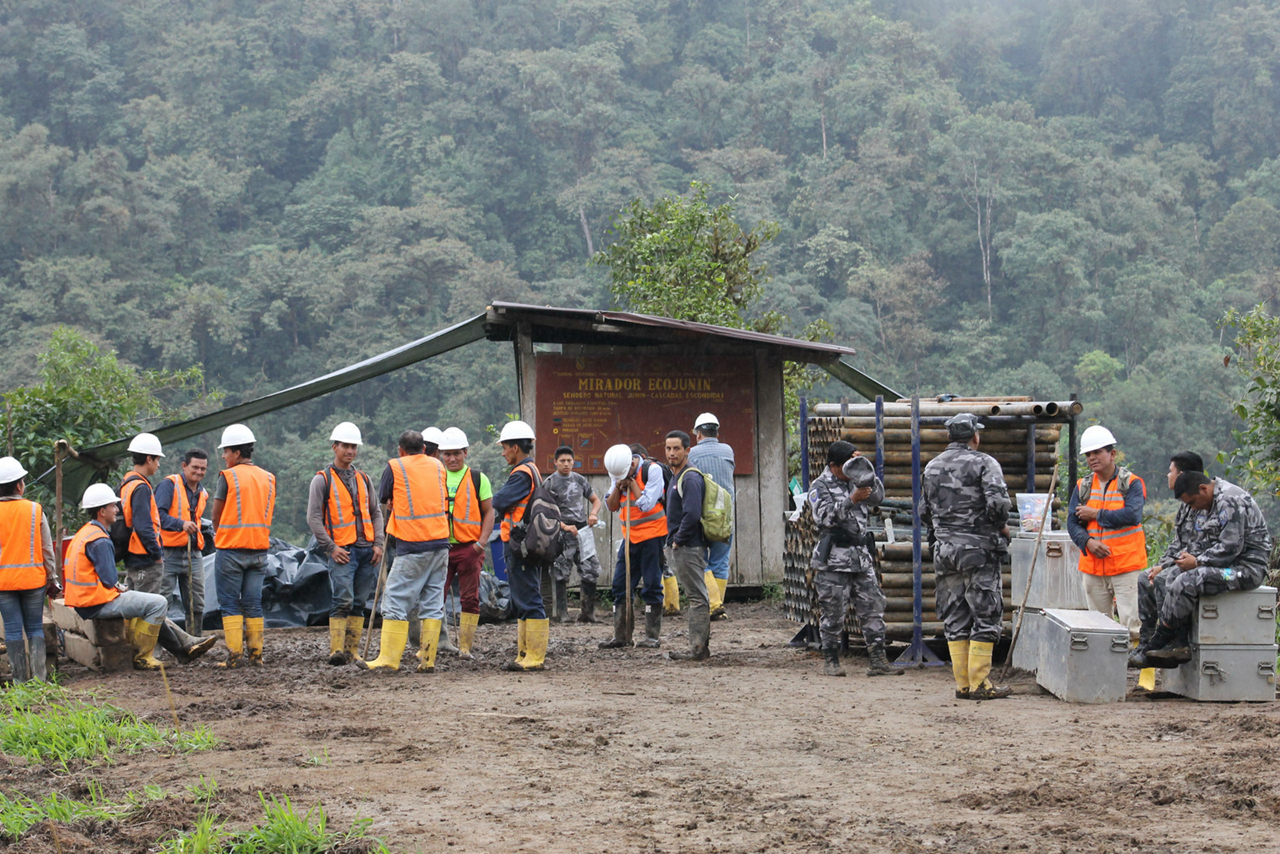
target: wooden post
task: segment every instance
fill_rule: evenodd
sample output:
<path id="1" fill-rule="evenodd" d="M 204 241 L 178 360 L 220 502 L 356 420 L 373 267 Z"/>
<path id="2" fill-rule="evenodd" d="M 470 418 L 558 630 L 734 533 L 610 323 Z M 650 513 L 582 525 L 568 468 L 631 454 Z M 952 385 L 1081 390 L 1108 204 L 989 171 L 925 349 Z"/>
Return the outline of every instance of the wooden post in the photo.
<path id="1" fill-rule="evenodd" d="M 55 445 L 55 528 L 53 537 L 54 545 L 56 573 L 60 584 L 62 583 L 63 573 L 62 543 L 63 533 L 63 473 L 62 464 L 66 454 L 67 444 L 65 440 L 58 440 Z"/>

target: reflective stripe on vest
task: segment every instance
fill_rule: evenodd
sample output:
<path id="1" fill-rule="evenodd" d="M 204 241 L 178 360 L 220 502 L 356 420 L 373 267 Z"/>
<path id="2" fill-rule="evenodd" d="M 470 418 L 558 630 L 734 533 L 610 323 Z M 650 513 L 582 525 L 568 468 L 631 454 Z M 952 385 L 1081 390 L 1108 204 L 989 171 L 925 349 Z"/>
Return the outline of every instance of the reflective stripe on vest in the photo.
<path id="1" fill-rule="evenodd" d="M 254 465 L 241 464 L 222 471 L 227 484 L 227 494 L 222 511 L 222 517 L 214 539 L 218 549 L 266 550 L 270 544 L 270 529 L 274 510 L 275 476 Z M 235 513 L 228 518 L 229 511 Z"/>
<path id="2" fill-rule="evenodd" d="M 337 546 L 344 547 L 354 543 L 360 538 L 356 527 L 358 515 L 364 540 L 370 543 L 374 541 L 373 524 L 368 512 L 369 502 L 369 491 L 366 477 L 361 471 L 354 471 L 357 494 L 354 501 L 348 488 L 335 469 L 330 466 L 335 474 L 329 475 L 328 471 L 316 472 L 330 482 L 330 489 L 327 498 L 327 509 L 326 526 L 331 538 Z M 357 507 L 364 512 L 358 514 Z"/>
<path id="3" fill-rule="evenodd" d="M 0 502 L 0 590 L 30 590 L 44 587 L 46 582 L 40 526 L 41 510 L 40 505 L 24 499 Z"/>
<path id="4" fill-rule="evenodd" d="M 482 515 L 479 496 L 476 491 L 469 467 L 464 467 L 462 477 L 452 503 L 450 520 L 452 537 L 459 543 L 473 543 L 478 541 L 481 529 Z"/>
<path id="5" fill-rule="evenodd" d="M 79 530 L 69 546 L 64 571 L 66 584 L 65 603 L 68 607 L 90 607 L 112 601 L 120 595 L 118 589 L 105 587 L 101 582 L 92 561 L 87 555 L 87 548 L 94 540 L 109 539 L 108 534 L 91 521 Z"/>
<path id="6" fill-rule="evenodd" d="M 208 492 L 201 487 L 194 515 L 192 513 L 185 483 L 180 473 L 165 478 L 174 484 L 174 496 L 167 511 L 168 515 L 181 520 L 194 522 L 198 528 L 207 505 Z M 167 548 L 184 548 L 190 543 L 189 536 L 185 531 L 176 531 L 160 530 L 161 544 Z M 203 550 L 204 541 L 202 532 L 197 531 L 194 548 Z"/>
<path id="7" fill-rule="evenodd" d="M 626 527 L 629 543 L 638 543 L 658 537 L 665 537 L 668 532 L 664 502 L 660 499 L 650 511 L 641 512 L 628 490 L 627 497 L 620 508 L 620 517 L 629 523 Z M 644 473 L 651 464 L 641 459 L 636 471 L 635 480 L 643 494 L 645 484 Z"/>
<path id="8" fill-rule="evenodd" d="M 1106 558 L 1096 558 L 1086 550 L 1082 552 L 1079 562 L 1079 571 L 1096 576 L 1113 576 L 1145 569 L 1147 565 L 1147 555 L 1144 531 L 1140 525 L 1116 529 L 1104 529 L 1095 518 L 1087 524 L 1088 537 L 1101 541 L 1111 549 L 1111 556 Z M 1118 475 L 1106 484 L 1101 484 L 1097 475 L 1093 473 L 1089 488 L 1089 497 L 1085 505 L 1101 511 L 1123 510 L 1126 498 L 1119 490 Z M 1145 484 L 1140 477 L 1133 475 L 1129 488 L 1141 487 L 1145 499 Z M 1084 481 L 1077 485 L 1077 498 Z"/>
<path id="9" fill-rule="evenodd" d="M 120 495 L 125 525 L 133 529 L 133 517 L 132 502 L 133 492 L 140 486 L 145 484 L 150 491 L 150 483 L 136 472 L 126 476 L 120 491 Z M 130 554 L 147 555 L 147 550 L 143 545 L 136 531 L 132 531 L 127 549 Z M 159 534 L 160 530 L 159 512 L 152 493 L 150 497 L 150 509 L 153 531 Z"/>
<path id="10" fill-rule="evenodd" d="M 387 532 L 406 542 L 447 541 L 449 535 L 447 485 L 445 467 L 436 459 L 420 453 L 389 460 L 393 478 L 392 512 L 387 524 Z"/>
<path id="11" fill-rule="evenodd" d="M 526 460 L 513 468 L 512 475 L 518 469 L 527 467 L 530 474 L 531 485 L 528 494 L 504 514 L 501 523 L 501 541 L 509 542 L 511 529 L 522 520 L 529 501 L 541 480 L 540 474 L 532 463 Z"/>

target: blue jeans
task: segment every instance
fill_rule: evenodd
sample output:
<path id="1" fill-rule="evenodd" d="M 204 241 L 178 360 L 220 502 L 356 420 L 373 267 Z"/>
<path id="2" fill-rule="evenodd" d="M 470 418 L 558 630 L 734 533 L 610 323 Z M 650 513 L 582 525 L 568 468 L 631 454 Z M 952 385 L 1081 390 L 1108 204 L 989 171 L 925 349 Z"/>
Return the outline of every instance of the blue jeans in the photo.
<path id="1" fill-rule="evenodd" d="M 444 590 L 448 564 L 448 549 L 442 549 L 423 553 L 396 556 L 388 576 L 382 602 L 382 613 L 385 620 L 405 621 L 416 606 L 418 619 L 443 619 L 444 607 Z"/>
<path id="2" fill-rule="evenodd" d="M 373 546 L 347 546 L 350 558 L 346 564 L 337 564 L 329 557 L 329 571 L 332 595 L 331 618 L 341 618 L 349 616 L 364 616 L 366 606 L 377 582 L 380 566 L 373 561 Z"/>
<path id="3" fill-rule="evenodd" d="M 538 563 L 526 563 L 526 559 L 513 551 L 510 542 L 504 545 L 504 555 L 511 598 L 518 620 L 543 620 L 547 618 L 541 593 L 541 584 L 542 572 L 550 569 Z"/>
<path id="4" fill-rule="evenodd" d="M 3 621 L 4 625 L 6 643 L 21 643 L 25 633 L 28 638 L 43 637 L 42 615 L 45 587 L 26 590 L 12 590 L 0 591 L 0 617 Z"/>
<path id="5" fill-rule="evenodd" d="M 707 564 L 706 569 L 710 570 L 715 578 L 727 580 L 729 576 L 729 558 L 731 550 L 732 540 L 732 534 L 728 541 L 722 542 L 713 542 L 708 545 L 706 551 L 706 558 Z"/>
<path id="6" fill-rule="evenodd" d="M 659 606 L 663 604 L 662 569 L 661 562 L 664 537 L 658 536 L 636 543 L 630 544 L 632 588 L 641 585 L 641 598 L 646 604 Z M 612 594 L 615 603 L 625 603 L 626 589 L 626 570 L 623 545 L 619 545 L 616 556 L 617 560 L 612 587 Z"/>
<path id="7" fill-rule="evenodd" d="M 215 581 L 219 607 L 223 616 L 243 616 L 247 618 L 259 618 L 263 616 L 262 599 L 262 589 L 266 573 L 267 557 L 266 552 L 238 549 L 218 549 L 215 559 Z"/>
<path id="8" fill-rule="evenodd" d="M 203 556 L 197 548 L 190 551 L 190 565 L 188 565 L 188 551 L 184 548 L 164 548 L 163 573 L 159 593 L 167 599 L 172 599 L 176 588 L 182 607 L 182 613 L 186 614 L 190 604 L 195 620 L 195 627 L 185 626 L 188 631 L 193 631 L 202 627 L 205 608 L 204 572 Z M 190 571 L 190 584 L 188 584 L 188 571 Z"/>

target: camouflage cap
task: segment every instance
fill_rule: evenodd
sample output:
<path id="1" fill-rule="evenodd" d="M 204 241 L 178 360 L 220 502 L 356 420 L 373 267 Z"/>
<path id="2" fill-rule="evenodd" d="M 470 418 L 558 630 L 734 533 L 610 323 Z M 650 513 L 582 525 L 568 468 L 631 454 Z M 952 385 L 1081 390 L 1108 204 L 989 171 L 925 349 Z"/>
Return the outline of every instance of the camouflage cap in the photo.
<path id="1" fill-rule="evenodd" d="M 984 425 L 979 421 L 978 416 L 971 413 L 959 413 L 946 421 L 949 437 L 953 440 L 966 440 L 973 436 L 979 430 L 984 429 Z"/>
<path id="2" fill-rule="evenodd" d="M 843 474 L 848 478 L 855 488 L 870 487 L 874 486 L 875 482 L 874 468 L 870 460 L 865 457 L 855 456 L 846 461 L 842 467 Z"/>

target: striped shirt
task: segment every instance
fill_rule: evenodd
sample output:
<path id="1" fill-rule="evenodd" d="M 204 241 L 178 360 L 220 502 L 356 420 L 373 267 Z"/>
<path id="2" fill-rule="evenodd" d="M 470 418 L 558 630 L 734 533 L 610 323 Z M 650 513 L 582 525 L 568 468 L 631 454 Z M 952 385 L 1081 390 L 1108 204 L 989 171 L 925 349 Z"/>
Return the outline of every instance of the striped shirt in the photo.
<path id="1" fill-rule="evenodd" d="M 728 445 L 720 442 L 717 438 L 707 437 L 701 439 L 689 452 L 689 463 L 708 476 L 720 487 L 728 491 L 732 498 L 734 494 L 734 475 L 735 461 L 733 449 Z"/>

